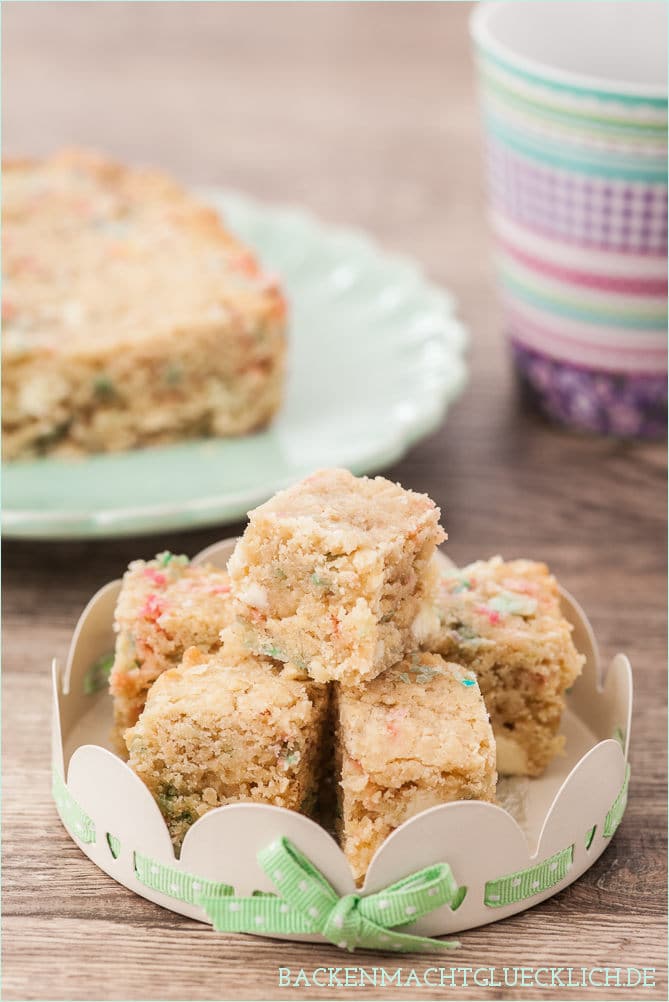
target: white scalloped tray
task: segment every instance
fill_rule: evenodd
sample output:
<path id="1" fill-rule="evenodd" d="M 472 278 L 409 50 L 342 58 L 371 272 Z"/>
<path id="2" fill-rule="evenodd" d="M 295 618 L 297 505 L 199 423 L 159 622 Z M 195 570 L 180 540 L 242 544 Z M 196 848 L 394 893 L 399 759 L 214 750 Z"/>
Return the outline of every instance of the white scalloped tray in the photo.
<path id="1" fill-rule="evenodd" d="M 373 858 L 361 893 L 377 891 L 416 870 L 434 863 L 449 863 L 458 885 L 468 887 L 465 899 L 455 911 L 444 905 L 405 930 L 431 936 L 453 933 L 495 921 L 538 904 L 578 878 L 607 848 L 605 822 L 625 783 L 632 703 L 632 671 L 626 656 L 615 656 L 602 683 L 597 646 L 588 621 L 579 605 L 563 591 L 564 612 L 574 625 L 574 643 L 587 656 L 583 673 L 570 692 L 562 727 L 567 739 L 565 756 L 555 760 L 540 779 L 502 779 L 497 791 L 501 806 L 469 801 L 434 807 L 408 820 L 387 839 Z M 229 805 L 208 812 L 187 832 L 179 860 L 175 859 L 169 835 L 157 805 L 142 782 L 111 749 L 111 701 L 106 692 L 86 696 L 83 683 L 90 664 L 113 648 L 112 614 L 121 582 L 107 584 L 92 598 L 77 624 L 64 676 L 54 663 L 53 762 L 55 770 L 66 779 L 69 793 L 94 821 L 96 831 L 116 837 L 122 849 L 115 859 L 105 837 L 88 844 L 73 836 L 80 848 L 106 873 L 138 894 L 176 912 L 206 922 L 207 918 L 201 907 L 176 900 L 139 882 L 134 866 L 134 852 L 205 879 L 233 884 L 237 895 L 276 890 L 256 861 L 256 852 L 281 835 L 289 837 L 343 896 L 356 890 L 347 862 L 333 838 L 313 820 L 282 808 L 250 804 Z M 534 867 L 573 845 L 567 872 L 550 887 L 501 907 L 485 901 L 488 883 Z M 195 562 L 209 561 L 224 567 L 236 541 L 224 540 L 196 556 Z M 297 936 L 290 938 L 321 942 L 320 936 Z"/>

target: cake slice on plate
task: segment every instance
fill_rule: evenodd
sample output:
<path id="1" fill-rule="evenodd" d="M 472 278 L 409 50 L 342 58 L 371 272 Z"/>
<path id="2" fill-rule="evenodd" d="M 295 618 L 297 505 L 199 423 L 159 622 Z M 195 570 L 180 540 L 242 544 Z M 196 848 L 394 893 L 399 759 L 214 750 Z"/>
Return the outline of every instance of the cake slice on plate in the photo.
<path id="1" fill-rule="evenodd" d="M 169 178 L 153 170 L 134 170 L 76 150 L 33 162 L 9 162 L 3 169 L 3 453 L 6 460 L 46 454 L 97 453 L 199 436 L 240 435 L 267 424 L 280 405 L 284 373 L 286 310 L 280 287 L 259 268 L 252 252 L 228 232 L 215 211 L 202 204 Z"/>

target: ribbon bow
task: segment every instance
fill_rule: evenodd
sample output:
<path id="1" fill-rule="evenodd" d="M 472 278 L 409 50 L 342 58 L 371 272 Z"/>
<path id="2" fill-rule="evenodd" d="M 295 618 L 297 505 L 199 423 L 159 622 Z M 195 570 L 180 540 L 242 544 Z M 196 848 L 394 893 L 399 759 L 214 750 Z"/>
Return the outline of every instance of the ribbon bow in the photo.
<path id="1" fill-rule="evenodd" d="M 393 927 L 409 924 L 444 904 L 456 909 L 464 898 L 466 890 L 458 887 L 447 864 L 435 864 L 403 879 L 384 890 L 367 896 L 350 894 L 340 897 L 319 871 L 284 837 L 259 852 L 258 861 L 277 888 L 280 895 L 257 893 L 249 898 L 201 896 L 197 902 L 207 913 L 217 931 L 228 932 L 283 933 L 287 934 L 318 933 L 340 948 L 352 951 L 358 948 L 406 951 L 456 948 L 459 942 L 445 941 L 394 931 Z"/>

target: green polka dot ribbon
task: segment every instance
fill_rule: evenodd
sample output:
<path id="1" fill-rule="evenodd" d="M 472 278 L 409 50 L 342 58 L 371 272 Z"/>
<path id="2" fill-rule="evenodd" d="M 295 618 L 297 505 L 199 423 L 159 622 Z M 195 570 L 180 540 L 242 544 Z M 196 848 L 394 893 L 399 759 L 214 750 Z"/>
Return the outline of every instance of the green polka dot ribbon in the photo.
<path id="1" fill-rule="evenodd" d="M 617 796 L 605 819 L 603 835 L 608 838 L 612 836 L 617 829 L 622 819 L 626 806 L 627 802 L 630 773 L 630 767 L 628 763 L 626 769 L 624 781 L 620 791 Z"/>
<path id="2" fill-rule="evenodd" d="M 350 894 L 340 897 L 319 871 L 285 836 L 259 852 L 257 860 L 277 888 L 280 896 L 270 894 L 247 897 L 200 897 L 199 901 L 217 931 L 290 934 L 317 933 L 340 948 L 352 951 L 356 948 L 407 951 L 452 949 L 460 945 L 455 941 L 445 941 L 408 934 L 393 928 L 411 923 L 445 904 L 456 909 L 464 898 L 465 890 L 458 887 L 447 863 L 433 865 L 411 875 L 379 892 L 365 896 Z"/>
<path id="3" fill-rule="evenodd" d="M 500 907 L 520 901 L 549 889 L 564 879 L 573 861 L 574 846 L 572 845 L 534 866 L 486 883 L 484 897 L 484 903 L 489 907 Z"/>
<path id="4" fill-rule="evenodd" d="M 65 827 L 72 835 L 83 843 L 95 843 L 96 839 L 95 825 L 93 821 L 73 798 L 58 772 L 54 769 L 52 773 L 52 794 L 60 817 Z"/>
<path id="5" fill-rule="evenodd" d="M 233 886 L 201 878 L 134 852 L 134 874 L 141 883 L 163 893 L 203 908 L 217 931 L 230 932 L 292 934 L 319 934 L 342 949 L 352 951 L 358 948 L 404 951 L 455 949 L 460 943 L 407 934 L 400 929 L 445 904 L 454 910 L 463 902 L 467 888 L 459 888 L 447 864 L 434 864 L 378 892 L 370 895 L 350 894 L 340 897 L 319 871 L 284 836 L 257 854 L 259 863 L 278 889 L 279 894 L 256 892 L 250 897 L 235 897 Z M 543 892 L 564 879 L 573 861 L 574 844 L 535 866 L 486 883 L 484 901 L 488 907 L 501 907 Z M 80 843 L 96 843 L 96 829 L 93 820 L 73 798 L 58 772 L 54 769 L 52 791 L 63 824 Z M 630 772 L 628 764 L 622 786 L 604 821 L 603 835 L 612 837 L 622 819 L 627 801 Z M 118 837 L 106 834 L 111 857 L 117 859 L 122 848 Z M 585 834 L 586 849 L 592 844 L 596 829 L 595 825 Z"/>
<path id="6" fill-rule="evenodd" d="M 160 863 L 135 851 L 133 858 L 135 876 L 145 886 L 190 904 L 198 904 L 202 897 L 209 899 L 224 896 L 231 896 L 234 892 L 232 886 L 216 881 L 211 881 Z"/>

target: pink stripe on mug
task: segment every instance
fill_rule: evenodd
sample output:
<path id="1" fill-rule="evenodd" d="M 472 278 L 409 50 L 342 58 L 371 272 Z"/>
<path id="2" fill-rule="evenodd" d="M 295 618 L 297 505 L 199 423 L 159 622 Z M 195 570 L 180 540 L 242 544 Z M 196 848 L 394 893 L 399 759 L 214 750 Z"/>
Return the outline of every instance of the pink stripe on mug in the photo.
<path id="1" fill-rule="evenodd" d="M 547 261 L 524 251 L 507 240 L 498 238 L 499 243 L 510 255 L 523 264 L 542 274 L 579 286 L 629 295 L 665 296 L 667 289 L 666 279 L 642 278 L 600 274 L 572 269 Z"/>

